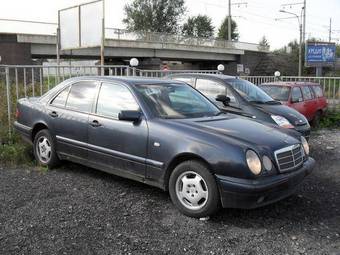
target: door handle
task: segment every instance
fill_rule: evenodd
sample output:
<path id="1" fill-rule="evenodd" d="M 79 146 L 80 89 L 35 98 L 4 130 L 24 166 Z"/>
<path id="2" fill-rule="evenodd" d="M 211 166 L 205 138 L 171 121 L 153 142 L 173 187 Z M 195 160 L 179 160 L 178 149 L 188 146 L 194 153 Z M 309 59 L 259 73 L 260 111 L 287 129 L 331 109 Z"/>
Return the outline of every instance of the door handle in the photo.
<path id="1" fill-rule="evenodd" d="M 89 124 L 93 127 L 98 127 L 103 126 L 96 120 L 94 120 Z"/>
<path id="2" fill-rule="evenodd" d="M 58 117 L 58 113 L 55 111 L 53 111 L 49 113 L 50 116 L 54 118 Z"/>

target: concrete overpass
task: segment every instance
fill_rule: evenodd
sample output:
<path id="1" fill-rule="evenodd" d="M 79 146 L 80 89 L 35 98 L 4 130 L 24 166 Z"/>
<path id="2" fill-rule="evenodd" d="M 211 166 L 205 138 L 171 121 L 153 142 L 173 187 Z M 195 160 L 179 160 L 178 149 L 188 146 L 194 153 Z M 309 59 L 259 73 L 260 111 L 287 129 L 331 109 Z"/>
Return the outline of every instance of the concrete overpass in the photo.
<path id="1" fill-rule="evenodd" d="M 265 54 L 267 50 L 260 47 L 256 44 L 240 42 L 233 42 L 222 40 L 218 40 L 211 38 L 204 38 L 186 37 L 179 35 L 171 35 L 167 34 L 143 32 L 139 33 L 134 33 L 124 30 L 111 28 L 107 30 L 105 44 L 105 61 L 109 63 L 113 63 L 136 57 L 146 62 L 150 59 L 158 59 L 159 63 L 155 63 L 155 67 L 159 66 L 160 60 L 170 60 L 182 61 L 190 63 L 209 63 L 214 67 L 217 62 L 221 63 L 233 63 L 235 69 L 236 63 L 249 62 L 249 56 L 257 56 Z M 17 51 L 25 48 L 25 54 L 34 59 L 50 59 L 56 58 L 56 45 L 57 39 L 55 35 L 41 34 L 8 33 L 4 34 L 0 34 L 0 44 L 4 42 L 16 44 Z M 100 47 L 88 48 L 61 51 L 61 58 L 84 59 L 100 59 Z M 0 56 L 8 54 L 6 47 L 0 47 Z M 10 63 L 2 61 L 1 64 L 29 64 L 16 61 Z"/>

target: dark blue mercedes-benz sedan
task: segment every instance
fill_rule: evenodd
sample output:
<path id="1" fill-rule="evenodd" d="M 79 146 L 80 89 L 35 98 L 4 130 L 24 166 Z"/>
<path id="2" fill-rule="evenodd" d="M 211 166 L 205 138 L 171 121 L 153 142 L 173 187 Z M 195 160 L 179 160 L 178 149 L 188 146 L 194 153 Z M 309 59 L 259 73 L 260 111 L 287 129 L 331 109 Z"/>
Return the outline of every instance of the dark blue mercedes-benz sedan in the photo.
<path id="1" fill-rule="evenodd" d="M 172 201 L 182 213 L 194 217 L 201 217 L 213 214 L 219 207 L 250 208 L 261 206 L 279 200 L 292 194 L 297 186 L 312 169 L 314 161 L 309 155 L 309 147 L 307 141 L 296 131 L 262 124 L 236 115 L 223 113 L 202 94 L 190 86 L 180 81 L 136 78 L 98 77 L 80 77 L 66 80 L 39 98 L 30 98 L 20 99 L 17 106 L 17 120 L 14 127 L 27 140 L 33 143 L 34 152 L 37 160 L 43 166 L 54 167 L 62 160 L 68 160 L 162 188 L 169 191 Z"/>

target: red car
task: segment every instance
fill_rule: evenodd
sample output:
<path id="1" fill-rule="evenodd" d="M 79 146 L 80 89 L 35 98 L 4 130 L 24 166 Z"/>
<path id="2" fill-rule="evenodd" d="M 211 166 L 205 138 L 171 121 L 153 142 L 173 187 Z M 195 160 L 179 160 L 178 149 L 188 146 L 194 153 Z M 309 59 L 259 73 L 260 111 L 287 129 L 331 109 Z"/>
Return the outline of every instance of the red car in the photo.
<path id="1" fill-rule="evenodd" d="M 302 114 L 311 122 L 313 126 L 317 126 L 319 123 L 321 117 L 325 112 L 327 108 L 327 100 L 324 95 L 323 90 L 320 84 L 307 82 L 274 82 L 270 83 L 266 83 L 259 86 L 261 88 L 269 95 L 274 99 L 288 106 L 293 108 L 298 111 Z"/>

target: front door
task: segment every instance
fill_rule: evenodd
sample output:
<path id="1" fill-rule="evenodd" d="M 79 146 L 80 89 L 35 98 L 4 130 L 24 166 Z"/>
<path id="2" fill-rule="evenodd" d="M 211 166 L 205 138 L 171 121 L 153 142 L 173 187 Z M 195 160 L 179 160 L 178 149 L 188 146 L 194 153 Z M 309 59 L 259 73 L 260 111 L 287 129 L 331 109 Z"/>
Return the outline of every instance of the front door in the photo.
<path id="1" fill-rule="evenodd" d="M 120 175 L 130 177 L 144 178 L 146 169 L 145 161 L 147 156 L 147 146 L 148 132 L 146 120 L 143 118 L 137 123 L 129 121 L 122 121 L 118 119 L 119 112 L 123 110 L 138 110 L 140 109 L 131 91 L 124 85 L 112 83 L 102 83 L 99 92 L 96 106 L 93 113 L 89 115 L 88 136 L 89 160 L 93 162 L 101 167 L 114 173 L 118 171 Z"/>

